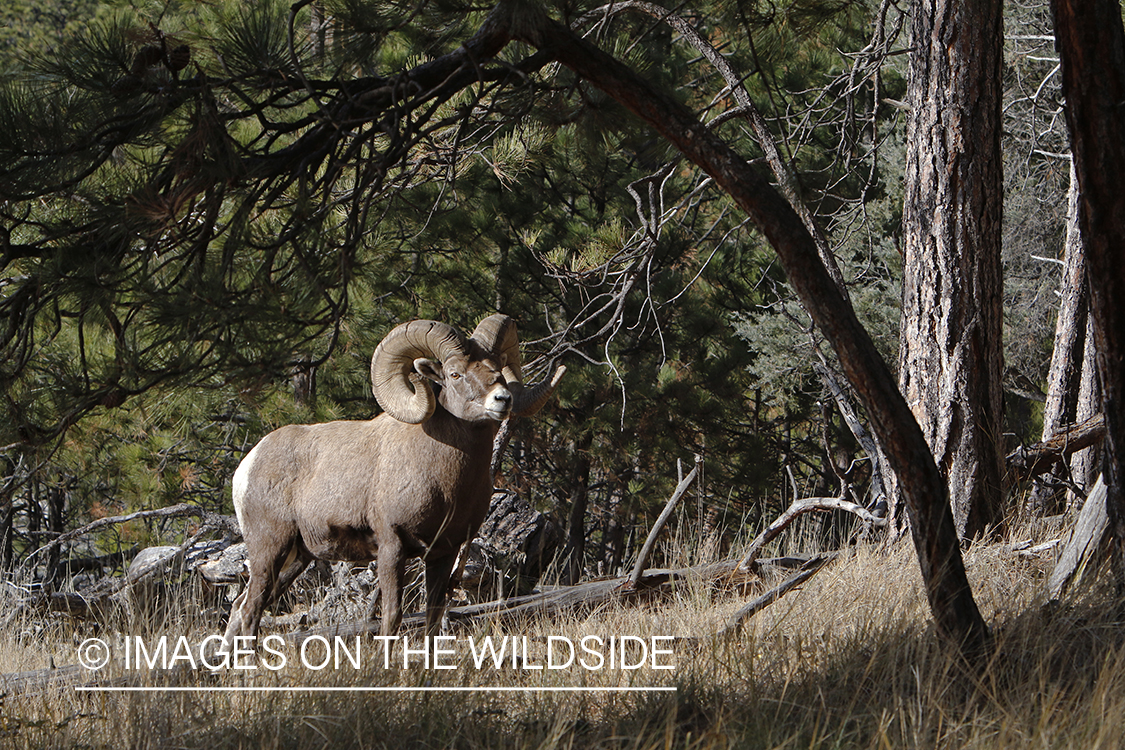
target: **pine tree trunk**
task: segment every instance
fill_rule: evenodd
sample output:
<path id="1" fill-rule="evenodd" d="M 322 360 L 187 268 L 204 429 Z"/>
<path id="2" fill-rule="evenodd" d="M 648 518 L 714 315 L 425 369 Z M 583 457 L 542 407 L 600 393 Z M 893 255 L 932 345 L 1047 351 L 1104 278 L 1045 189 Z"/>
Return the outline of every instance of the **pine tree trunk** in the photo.
<path id="1" fill-rule="evenodd" d="M 909 91 L 911 114 L 908 138 L 904 216 L 905 256 L 900 353 L 900 386 L 948 483 L 957 533 L 962 538 L 972 537 L 1001 522 L 1002 310 L 1001 236 L 1002 182 L 1000 131 L 1002 20 L 1000 0 L 916 0 L 913 13 Z"/>
<path id="2" fill-rule="evenodd" d="M 1078 422 L 1077 411 L 1080 390 L 1084 375 L 1083 366 L 1086 352 L 1087 304 L 1086 269 L 1082 238 L 1078 222 L 1078 188 L 1072 162 L 1068 205 L 1062 295 L 1056 322 L 1056 329 L 1044 408 L 1042 438 L 1046 442 L 1065 426 Z M 1050 485 L 1057 485 L 1058 477 L 1051 483 L 1049 474 L 1047 482 L 1036 482 L 1029 501 L 1030 508 L 1037 513 L 1048 514 L 1058 512 L 1057 503 L 1052 499 L 1058 492 Z"/>
<path id="3" fill-rule="evenodd" d="M 1085 240 L 1091 316 L 1107 425 L 1107 510 L 1110 532 L 1115 541 L 1119 583 L 1125 587 L 1125 496 L 1122 491 L 1123 472 L 1121 462 L 1125 455 L 1125 264 L 1121 263 L 1125 239 L 1125 111 L 1125 37 L 1120 4 L 1112 0 L 1053 0 L 1057 46 L 1060 52 L 1067 121 L 1070 131 L 1071 147 L 1080 193 L 1080 226 Z"/>
<path id="4" fill-rule="evenodd" d="M 311 408 L 315 407 L 317 390 L 316 380 L 317 370 L 316 365 L 308 360 L 303 360 L 292 369 L 291 382 L 294 400 L 297 405 Z"/>
<path id="5" fill-rule="evenodd" d="M 1087 314 L 1081 380 L 1075 414 L 1075 423 L 1081 423 L 1102 412 L 1102 396 L 1097 367 L 1092 318 Z M 1083 489 L 1084 493 L 1088 494 L 1101 472 L 1102 449 L 1100 445 L 1095 445 L 1076 452 L 1072 457 L 1070 468 L 1072 481 Z M 1084 501 L 1085 495 L 1077 496 L 1072 493 L 1068 500 L 1068 508 Z"/>
<path id="6" fill-rule="evenodd" d="M 589 456 L 589 448 L 592 442 L 592 432 L 586 432 L 576 444 L 575 468 L 571 483 L 571 499 L 567 527 L 567 537 L 562 559 L 561 584 L 572 585 L 580 580 L 583 571 L 585 552 L 585 522 L 591 464 Z"/>

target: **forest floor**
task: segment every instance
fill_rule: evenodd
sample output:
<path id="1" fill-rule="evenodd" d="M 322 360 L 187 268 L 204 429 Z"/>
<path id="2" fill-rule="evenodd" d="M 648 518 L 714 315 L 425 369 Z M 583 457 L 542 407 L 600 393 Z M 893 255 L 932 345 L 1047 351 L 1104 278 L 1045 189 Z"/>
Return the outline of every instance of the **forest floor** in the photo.
<path id="1" fill-rule="evenodd" d="M 157 653 L 160 635 L 167 636 L 165 659 L 175 656 L 180 638 L 194 647 L 220 627 L 180 613 L 116 632 L 59 618 L 15 621 L 0 637 L 0 673 L 76 664 L 80 645 L 99 637 L 113 649 L 111 663 L 100 673 L 82 672 L 107 691 L 71 685 L 25 692 L 8 691 L 0 704 L 0 747 L 181 748 L 668 748 L 1125 748 L 1125 614 L 1115 590 L 1099 583 L 1071 592 L 1066 601 L 1045 607 L 1042 592 L 1053 559 L 1016 552 L 1012 543 L 1034 538 L 1025 533 L 1003 542 L 974 546 L 965 553 L 975 596 L 993 632 L 992 652 L 971 664 L 963 664 L 936 638 L 909 544 L 889 550 L 860 545 L 841 556 L 803 586 L 760 613 L 735 636 L 716 637 L 729 616 L 763 589 L 739 592 L 704 581 L 689 581 L 661 599 L 511 623 L 477 619 L 422 655 L 421 634 L 409 634 L 406 669 L 400 640 L 386 652 L 378 639 L 314 642 L 304 651 L 276 643 L 246 669 L 192 669 L 185 645 L 174 671 L 149 671 L 136 663 Z M 478 660 L 487 636 L 494 647 L 529 644 L 526 657 Z"/>

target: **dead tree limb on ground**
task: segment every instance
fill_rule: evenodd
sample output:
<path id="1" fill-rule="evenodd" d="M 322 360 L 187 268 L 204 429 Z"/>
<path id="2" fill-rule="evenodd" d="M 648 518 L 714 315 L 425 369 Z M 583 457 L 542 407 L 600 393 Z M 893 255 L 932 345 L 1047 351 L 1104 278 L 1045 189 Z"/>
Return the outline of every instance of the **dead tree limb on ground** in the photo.
<path id="1" fill-rule="evenodd" d="M 490 618 L 504 623 L 521 622 L 533 617 L 548 615 L 556 616 L 597 609 L 614 602 L 627 604 L 644 602 L 665 595 L 694 580 L 729 587 L 732 577 L 738 576 L 738 562 L 733 559 L 694 567 L 671 569 L 647 569 L 634 589 L 628 587 L 629 577 L 600 579 L 569 586 L 562 586 L 527 595 L 478 604 L 454 607 L 447 609 L 450 623 L 466 623 L 481 618 Z M 360 621 L 290 633 L 283 636 L 290 643 L 299 644 L 309 637 L 320 636 L 331 638 L 337 635 L 345 637 L 378 633 L 381 625 L 376 621 Z M 779 558 L 759 560 L 761 568 L 791 569 L 795 567 L 806 567 L 818 559 Z M 422 612 L 403 616 L 403 628 L 421 627 L 424 621 Z"/>
<path id="2" fill-rule="evenodd" d="M 1101 559 L 1100 552 L 1106 549 L 1105 542 L 1109 525 L 1106 501 L 1107 489 L 1103 477 L 1099 477 L 1088 495 L 1068 540 L 1059 559 L 1048 580 L 1048 600 L 1053 601 L 1059 599 L 1074 582 L 1081 579 L 1087 570 Z"/>
<path id="3" fill-rule="evenodd" d="M 759 612 L 775 602 L 787 593 L 809 579 L 838 556 L 838 553 L 820 555 L 811 559 L 796 573 L 774 588 L 758 597 L 737 611 L 727 622 L 717 635 L 721 637 L 737 633 L 745 622 Z"/>

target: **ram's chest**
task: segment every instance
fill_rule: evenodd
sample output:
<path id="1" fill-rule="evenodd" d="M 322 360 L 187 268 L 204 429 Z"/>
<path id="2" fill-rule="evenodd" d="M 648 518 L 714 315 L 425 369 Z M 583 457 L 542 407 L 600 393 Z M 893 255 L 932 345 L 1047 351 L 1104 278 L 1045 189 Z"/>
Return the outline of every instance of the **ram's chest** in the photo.
<path id="1" fill-rule="evenodd" d="M 456 535 L 463 532 L 466 526 L 479 524 L 482 507 L 486 512 L 491 492 L 486 472 L 467 469 L 458 475 L 457 481 L 447 482 L 444 477 L 436 481 L 422 494 L 411 526 L 425 539 L 431 539 L 440 533 Z"/>
<path id="2" fill-rule="evenodd" d="M 459 543 L 480 523 L 487 510 L 491 494 L 491 481 L 489 469 L 489 454 L 480 455 L 444 446 L 431 454 L 433 461 L 426 471 L 402 472 L 396 480 L 376 489 L 380 514 L 386 528 L 393 528 L 408 540 L 414 539 L 428 546 L 440 538 L 454 544 Z"/>

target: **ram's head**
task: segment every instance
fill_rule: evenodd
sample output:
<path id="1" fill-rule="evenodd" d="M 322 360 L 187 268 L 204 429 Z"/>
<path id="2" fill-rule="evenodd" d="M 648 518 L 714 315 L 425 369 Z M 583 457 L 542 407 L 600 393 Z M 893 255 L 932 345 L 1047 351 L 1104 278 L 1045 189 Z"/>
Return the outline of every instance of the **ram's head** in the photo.
<path id="1" fill-rule="evenodd" d="M 438 401 L 432 383 L 441 385 L 441 405 L 455 417 L 471 421 L 490 420 L 501 421 L 511 416 L 525 416 L 537 412 L 552 394 L 566 368 L 560 366 L 551 379 L 528 388 L 523 384 L 515 320 L 503 314 L 495 314 L 481 321 L 469 338 L 452 326 L 435 321 L 417 320 L 399 325 L 386 336 L 376 349 L 371 362 L 372 390 L 384 411 L 401 422 L 419 424 L 432 417 Z"/>

